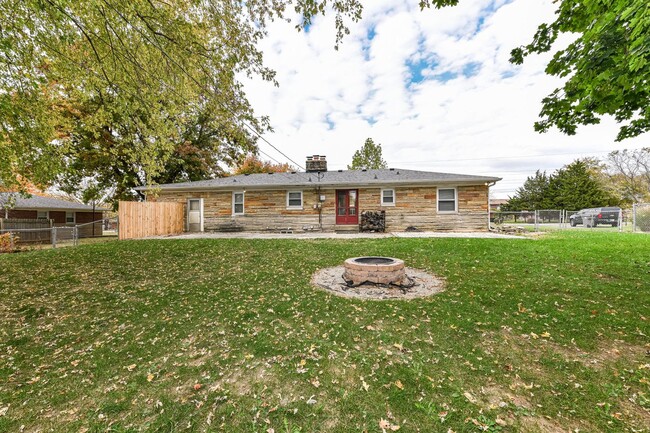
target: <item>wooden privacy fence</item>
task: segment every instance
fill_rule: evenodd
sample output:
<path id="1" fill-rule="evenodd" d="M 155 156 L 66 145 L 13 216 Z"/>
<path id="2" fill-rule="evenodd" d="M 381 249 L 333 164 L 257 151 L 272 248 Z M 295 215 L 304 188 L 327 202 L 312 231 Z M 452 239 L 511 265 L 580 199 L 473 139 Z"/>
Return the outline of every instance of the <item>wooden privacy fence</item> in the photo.
<path id="1" fill-rule="evenodd" d="M 120 201 L 118 210 L 119 232 L 119 240 L 183 233 L 184 229 L 184 203 L 168 202 L 136 202 Z"/>

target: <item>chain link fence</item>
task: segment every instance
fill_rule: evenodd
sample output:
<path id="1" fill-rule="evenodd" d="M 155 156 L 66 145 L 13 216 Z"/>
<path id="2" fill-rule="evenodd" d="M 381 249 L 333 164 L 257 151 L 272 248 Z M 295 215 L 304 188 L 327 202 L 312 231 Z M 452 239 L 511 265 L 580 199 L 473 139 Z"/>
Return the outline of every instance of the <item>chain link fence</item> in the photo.
<path id="1" fill-rule="evenodd" d="M 650 204 L 635 206 L 634 210 L 625 210 L 617 208 L 605 208 L 601 211 L 585 210 L 545 210 L 523 211 L 490 211 L 490 231 L 512 233 L 535 232 L 574 229 L 594 229 L 614 231 L 630 231 L 641 230 L 639 225 L 632 222 L 634 215 L 640 216 L 639 220 L 642 225 L 645 220 L 645 226 L 650 232 Z"/>
<path id="2" fill-rule="evenodd" d="M 24 225 L 17 224 L 13 227 L 5 222 L 0 230 L 0 252 L 10 252 L 28 249 L 56 248 L 66 246 L 73 246 L 94 241 L 117 239 L 118 222 L 116 218 L 107 218 L 82 224 L 78 224 L 71 226 L 60 226 L 29 228 Z"/>
<path id="3" fill-rule="evenodd" d="M 650 233 L 650 203 L 637 203 L 633 205 L 632 214 L 632 223 L 634 232 L 641 232 Z"/>

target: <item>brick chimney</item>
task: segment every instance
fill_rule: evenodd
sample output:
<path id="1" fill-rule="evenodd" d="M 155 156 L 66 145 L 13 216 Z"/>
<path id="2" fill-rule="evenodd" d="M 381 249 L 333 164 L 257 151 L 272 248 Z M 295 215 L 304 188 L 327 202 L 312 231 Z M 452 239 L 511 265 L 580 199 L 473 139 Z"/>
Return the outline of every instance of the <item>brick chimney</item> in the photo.
<path id="1" fill-rule="evenodd" d="M 327 172 L 327 163 L 325 155 L 314 155 L 312 156 L 308 156 L 306 162 L 306 172 Z"/>

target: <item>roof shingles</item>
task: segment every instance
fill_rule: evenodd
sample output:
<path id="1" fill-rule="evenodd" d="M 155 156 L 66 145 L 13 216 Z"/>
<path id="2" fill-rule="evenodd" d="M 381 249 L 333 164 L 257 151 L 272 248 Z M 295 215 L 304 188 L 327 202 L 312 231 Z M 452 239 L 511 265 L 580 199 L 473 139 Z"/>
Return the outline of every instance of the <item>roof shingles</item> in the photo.
<path id="1" fill-rule="evenodd" d="M 25 197 L 17 193 L 0 193 L 0 198 L 5 198 L 10 194 L 14 194 L 15 200 L 15 204 L 12 208 L 19 209 L 48 209 L 57 210 L 80 211 L 93 211 L 93 206 L 83 204 L 55 198 L 33 195 L 29 197 Z M 106 209 L 104 209 L 96 206 L 95 211 L 100 212 Z"/>
<path id="2" fill-rule="evenodd" d="M 163 190 L 174 190 L 231 189 L 254 187 L 264 188 L 275 187 L 310 187 L 318 185 L 327 186 L 391 185 L 406 184 L 470 184 L 496 182 L 502 178 L 494 177 L 420 171 L 401 169 L 379 169 L 377 170 L 347 170 L 320 172 L 302 172 L 240 175 L 207 180 L 160 185 L 156 186 Z M 137 190 L 147 190 L 149 187 L 138 187 Z"/>

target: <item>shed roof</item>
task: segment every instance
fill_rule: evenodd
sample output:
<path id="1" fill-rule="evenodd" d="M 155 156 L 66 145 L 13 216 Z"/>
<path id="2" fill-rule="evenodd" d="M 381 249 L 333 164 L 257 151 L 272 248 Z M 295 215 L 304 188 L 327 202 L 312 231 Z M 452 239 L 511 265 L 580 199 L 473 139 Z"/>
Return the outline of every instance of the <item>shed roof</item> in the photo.
<path id="1" fill-rule="evenodd" d="M 343 170 L 320 172 L 307 172 L 273 173 L 242 175 L 199 181 L 157 185 L 156 187 L 165 190 L 199 190 L 222 189 L 229 190 L 243 188 L 299 187 L 332 186 L 359 186 L 374 185 L 427 184 L 481 184 L 499 181 L 502 178 L 494 177 L 398 169 L 379 169 L 375 170 Z M 142 191 L 150 188 L 143 186 L 135 189 Z"/>
<path id="2" fill-rule="evenodd" d="M 4 199 L 11 194 L 14 194 L 15 202 L 14 209 L 28 209 L 32 210 L 36 209 L 53 210 L 78 211 L 93 211 L 93 206 L 51 197 L 34 195 L 26 197 L 18 193 L 0 193 L 0 198 Z M 106 209 L 99 207 L 95 207 L 95 212 L 100 212 L 106 210 Z"/>

